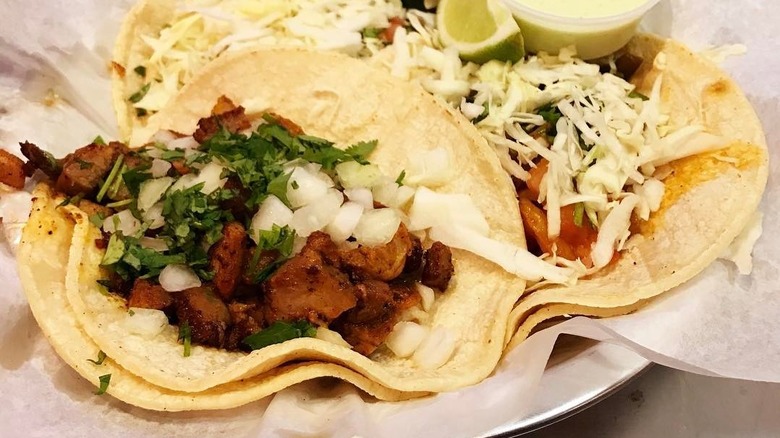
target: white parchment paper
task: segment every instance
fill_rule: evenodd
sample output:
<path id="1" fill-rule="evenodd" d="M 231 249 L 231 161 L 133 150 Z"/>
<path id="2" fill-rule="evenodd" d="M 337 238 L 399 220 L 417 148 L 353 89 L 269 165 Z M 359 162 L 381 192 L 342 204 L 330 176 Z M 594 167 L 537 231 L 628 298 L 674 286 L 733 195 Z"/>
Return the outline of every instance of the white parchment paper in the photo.
<path id="1" fill-rule="evenodd" d="M 242 408 L 217 412 L 163 413 L 144 411 L 108 397 L 93 396 L 94 388 L 60 360 L 47 343 L 31 315 L 18 282 L 13 257 L 5 245 L 0 245 L 0 374 L 0 436 L 156 436 L 405 436 L 456 437 L 477 435 L 520 418 L 533 406 L 542 372 L 559 333 L 575 334 L 625 346 L 653 361 L 679 369 L 704 374 L 754 380 L 780 382 L 780 285 L 778 278 L 780 251 L 775 244 L 780 233 L 780 179 L 780 125 L 780 39 L 775 34 L 780 17 L 780 3 L 752 0 L 737 2 L 666 0 L 650 13 L 643 25 L 649 30 L 681 40 L 698 51 L 716 45 L 740 43 L 748 46 L 748 54 L 727 60 L 724 65 L 746 92 L 763 122 L 771 150 L 771 175 L 762 208 L 765 232 L 756 247 L 752 276 L 740 277 L 732 264 L 718 261 L 694 280 L 674 290 L 636 314 L 604 320 L 576 318 L 536 334 L 507 356 L 492 377 L 474 387 L 421 400 L 393 404 L 366 400 L 351 386 L 324 381 L 302 384 Z M 121 16 L 133 2 L 88 0 L 74 1 L 37 0 L 24 2 L 1 1 L 0 6 L 0 147 L 15 151 L 17 141 L 29 140 L 61 155 L 101 134 L 111 138 L 116 132 L 111 106 L 106 64 Z M 51 108 L 41 103 L 52 90 L 70 105 Z M 559 390 L 546 384 L 544 391 Z"/>

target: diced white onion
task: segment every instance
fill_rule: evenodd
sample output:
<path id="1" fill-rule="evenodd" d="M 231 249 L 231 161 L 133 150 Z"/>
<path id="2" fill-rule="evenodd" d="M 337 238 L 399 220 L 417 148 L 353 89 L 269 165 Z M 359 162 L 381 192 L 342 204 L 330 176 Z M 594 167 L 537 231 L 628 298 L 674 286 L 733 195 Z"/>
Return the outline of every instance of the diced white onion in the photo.
<path id="1" fill-rule="evenodd" d="M 364 209 L 362 205 L 352 201 L 348 201 L 342 205 L 333 221 L 326 226 L 325 230 L 331 237 L 334 241 L 339 242 L 348 239 L 353 233 L 363 213 Z"/>
<path id="2" fill-rule="evenodd" d="M 417 292 L 421 295 L 421 303 L 424 311 L 428 312 L 431 308 L 435 299 L 435 293 L 433 289 L 421 283 L 418 282 L 415 284 Z"/>
<path id="3" fill-rule="evenodd" d="M 400 186 L 396 183 L 392 181 L 377 185 L 372 188 L 373 198 L 376 202 L 388 207 L 394 207 L 396 203 L 397 192 Z"/>
<path id="4" fill-rule="evenodd" d="M 168 319 L 164 312 L 159 310 L 143 308 L 131 307 L 121 324 L 131 333 L 150 339 L 155 337 L 161 333 L 169 323 Z"/>
<path id="5" fill-rule="evenodd" d="M 487 235 L 489 231 L 489 226 L 484 216 L 468 194 L 448 194 L 436 193 L 425 187 L 420 187 L 416 193 L 409 213 L 410 221 L 409 229 L 413 231 L 426 229 L 439 225 L 457 225 L 471 229 L 482 235 Z"/>
<path id="6" fill-rule="evenodd" d="M 112 234 L 120 231 L 124 236 L 133 236 L 141 229 L 141 222 L 133 216 L 132 212 L 128 209 L 119 212 L 106 218 L 103 223 L 103 230 L 108 233 Z"/>
<path id="7" fill-rule="evenodd" d="M 150 141 L 156 143 L 160 143 L 166 146 L 172 141 L 178 137 L 172 132 L 167 130 L 158 130 L 150 139 Z"/>
<path id="8" fill-rule="evenodd" d="M 250 229 L 252 239 L 257 243 L 259 235 L 259 231 L 271 230 L 274 224 L 280 227 L 288 225 L 291 221 L 294 213 L 280 200 L 275 195 L 269 195 L 263 202 L 255 215 L 253 216 Z"/>
<path id="9" fill-rule="evenodd" d="M 154 178 L 158 178 L 166 176 L 168 172 L 172 166 L 170 162 L 160 159 L 156 158 L 152 161 L 151 170 L 150 168 L 151 173 Z"/>
<path id="10" fill-rule="evenodd" d="M 347 343 L 339 333 L 329 329 L 325 327 L 318 327 L 316 330 L 316 338 L 330 343 L 352 349 L 352 346 L 348 342 Z"/>
<path id="11" fill-rule="evenodd" d="M 137 203 L 138 208 L 142 213 L 149 209 L 162 198 L 169 187 L 173 184 L 174 180 L 172 177 L 164 177 L 160 178 L 150 179 L 143 182 L 140 187 Z"/>
<path id="12" fill-rule="evenodd" d="M 360 244 L 368 246 L 375 246 L 388 243 L 396 233 L 401 222 L 401 218 L 397 211 L 387 208 L 365 211 L 361 217 L 353 233 L 353 235 Z"/>
<path id="13" fill-rule="evenodd" d="M 157 238 L 143 237 L 140 240 L 141 246 L 145 248 L 152 249 L 158 252 L 163 252 L 169 249 L 167 244 L 165 240 Z"/>
<path id="14" fill-rule="evenodd" d="M 346 189 L 350 189 L 362 187 L 368 188 L 373 186 L 381 179 L 383 175 L 379 167 L 373 164 L 363 165 L 354 161 L 350 161 L 338 164 L 335 168 L 341 185 Z"/>
<path id="15" fill-rule="evenodd" d="M 665 186 L 663 182 L 653 178 L 648 178 L 642 185 L 642 196 L 648 204 L 651 212 L 657 211 L 660 207 L 665 191 Z"/>
<path id="16" fill-rule="evenodd" d="M 199 143 L 191 136 L 177 138 L 168 142 L 167 145 L 168 149 L 193 149 L 198 147 Z"/>
<path id="17" fill-rule="evenodd" d="M 454 177 L 454 167 L 451 162 L 450 156 L 448 151 L 441 147 L 422 152 L 418 158 L 410 162 L 405 181 L 406 183 L 414 185 L 424 185 L 428 187 L 436 187 L 447 183 Z"/>
<path id="18" fill-rule="evenodd" d="M 439 368 L 447 362 L 455 351 L 455 338 L 449 330 L 443 327 L 439 326 L 433 329 L 417 348 L 412 357 L 413 361 L 419 366 L 425 369 L 431 370 Z"/>
<path id="19" fill-rule="evenodd" d="M 190 186 L 193 186 L 204 182 L 203 188 L 199 191 L 207 195 L 224 186 L 227 181 L 227 178 L 220 178 L 223 171 L 224 167 L 214 162 L 210 162 L 202 168 Z"/>
<path id="20" fill-rule="evenodd" d="M 303 206 L 294 212 L 290 224 L 295 230 L 297 235 L 304 237 L 308 237 L 312 232 L 324 229 L 326 225 L 332 222 L 338 214 L 343 201 L 343 197 L 342 193 L 335 189 L 327 189 L 325 194 Z"/>
<path id="21" fill-rule="evenodd" d="M 334 184 L 324 180 L 317 175 L 310 172 L 302 167 L 297 167 L 292 171 L 287 188 L 287 196 L 293 209 L 304 206 L 317 200 L 323 197 Z"/>
<path id="22" fill-rule="evenodd" d="M 467 102 L 464 98 L 460 106 L 460 109 L 463 114 L 468 120 L 472 120 L 480 116 L 484 111 L 484 106 Z"/>
<path id="23" fill-rule="evenodd" d="M 429 329 L 414 322 L 404 321 L 396 324 L 391 332 L 386 339 L 385 343 L 390 350 L 398 357 L 407 357 L 411 356 L 429 334 Z"/>
<path id="24" fill-rule="evenodd" d="M 165 266 L 159 276 L 159 283 L 167 292 L 176 292 L 192 288 L 201 286 L 201 279 L 190 268 L 184 265 L 176 264 Z"/>
<path id="25" fill-rule="evenodd" d="M 373 194 L 371 190 L 367 188 L 355 188 L 353 189 L 348 189 L 344 190 L 344 193 L 350 201 L 353 201 L 363 206 L 364 210 L 369 210 L 373 209 Z"/>
<path id="26" fill-rule="evenodd" d="M 149 229 L 154 230 L 163 227 L 165 224 L 165 219 L 162 213 L 163 211 L 163 202 L 159 202 L 150 207 L 146 212 L 142 213 L 144 221 L 150 222 Z"/>

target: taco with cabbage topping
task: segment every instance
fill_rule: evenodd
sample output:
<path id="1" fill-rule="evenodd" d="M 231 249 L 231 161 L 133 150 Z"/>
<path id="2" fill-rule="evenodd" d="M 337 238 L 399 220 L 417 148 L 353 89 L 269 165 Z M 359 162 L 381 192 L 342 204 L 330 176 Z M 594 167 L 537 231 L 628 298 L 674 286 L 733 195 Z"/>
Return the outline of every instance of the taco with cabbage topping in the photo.
<path id="1" fill-rule="evenodd" d="M 515 254 L 525 248 L 512 186 L 474 128 L 422 90 L 343 55 L 295 50 L 270 50 L 236 54 L 213 63 L 156 116 L 152 141 L 135 149 L 99 139 L 59 160 L 29 142 L 22 145 L 30 164 L 50 176 L 48 186 L 66 197 L 46 214 L 70 216 L 75 221 L 63 291 L 85 335 L 119 367 L 162 390 L 199 394 L 244 380 L 265 377 L 292 362 L 309 361 L 340 366 L 348 380 L 358 380 L 352 370 L 398 398 L 451 390 L 478 382 L 491 373 L 501 355 L 508 316 L 526 282 L 478 254 L 442 244 L 435 235 L 456 225 L 478 231 L 480 238 Z M 518 264 L 521 271 L 537 265 L 565 279 L 560 270 L 528 255 L 529 263 Z M 31 238 L 29 252 L 35 253 L 39 240 Z M 343 81 L 347 76 L 361 87 Z"/>

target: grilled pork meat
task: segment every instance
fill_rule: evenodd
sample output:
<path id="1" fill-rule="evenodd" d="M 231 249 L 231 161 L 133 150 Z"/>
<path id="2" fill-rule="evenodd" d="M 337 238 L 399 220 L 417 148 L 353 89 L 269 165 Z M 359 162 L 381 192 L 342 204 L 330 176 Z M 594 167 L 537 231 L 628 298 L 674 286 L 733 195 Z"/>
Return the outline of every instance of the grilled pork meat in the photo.
<path id="1" fill-rule="evenodd" d="M 132 307 L 152 309 L 165 311 L 168 310 L 174 301 L 172 295 L 161 286 L 145 279 L 137 279 L 134 283 L 132 288 L 128 297 L 128 307 Z"/>
<path id="2" fill-rule="evenodd" d="M 404 270 L 407 259 L 407 254 L 413 252 L 414 246 L 413 240 L 405 225 L 401 224 L 391 241 L 384 245 L 369 247 L 361 247 L 353 250 L 343 251 L 340 255 L 343 266 L 351 272 L 358 278 L 388 281 L 398 277 Z"/>
<path id="3" fill-rule="evenodd" d="M 440 291 L 446 290 L 454 272 L 454 267 L 452 261 L 452 254 L 450 248 L 439 242 L 434 242 L 430 248 L 424 253 L 424 264 L 421 277 L 422 284 Z"/>
<path id="4" fill-rule="evenodd" d="M 21 159 L 10 153 L 4 150 L 0 150 L 0 182 L 19 190 L 23 189 L 26 177 L 24 169 L 24 163 Z"/>
<path id="5" fill-rule="evenodd" d="M 112 142 L 106 145 L 97 144 L 93 143 L 78 149 L 64 158 L 62 162 L 62 170 L 57 179 L 55 186 L 56 190 L 71 196 L 79 194 L 90 195 L 96 193 L 111 170 L 116 160 L 127 149 L 123 143 Z"/>
<path id="6" fill-rule="evenodd" d="M 229 301 L 234 293 L 241 277 L 246 256 L 246 247 L 247 235 L 243 225 L 238 222 L 229 222 L 223 226 L 223 238 L 213 245 L 210 251 L 210 267 L 214 274 L 213 283 L 217 293 L 225 301 Z"/>
<path id="7" fill-rule="evenodd" d="M 191 330 L 191 339 L 193 343 L 220 348 L 224 346 L 227 340 L 229 328 L 231 324 L 231 315 L 226 305 L 214 293 L 210 287 L 196 287 L 173 294 L 175 311 L 179 325 L 187 323 Z"/>

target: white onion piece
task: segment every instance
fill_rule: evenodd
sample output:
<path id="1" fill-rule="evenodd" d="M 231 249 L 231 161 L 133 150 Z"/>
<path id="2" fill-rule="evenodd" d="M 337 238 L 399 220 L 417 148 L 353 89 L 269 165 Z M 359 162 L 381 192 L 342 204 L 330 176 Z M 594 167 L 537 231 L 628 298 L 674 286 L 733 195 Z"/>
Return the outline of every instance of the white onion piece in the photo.
<path id="1" fill-rule="evenodd" d="M 404 185 L 404 186 L 399 187 L 396 193 L 396 197 L 393 207 L 401 209 L 405 207 L 410 200 L 414 197 L 416 193 L 416 189 L 409 186 Z"/>
<path id="2" fill-rule="evenodd" d="M 455 351 L 455 338 L 449 330 L 443 327 L 439 326 L 433 329 L 417 348 L 412 357 L 413 361 L 422 368 L 431 370 L 439 368 L 447 362 Z"/>
<path id="3" fill-rule="evenodd" d="M 433 289 L 421 283 L 417 282 L 415 285 L 418 293 L 420 294 L 422 307 L 424 311 L 428 312 L 431 308 L 435 299 L 435 293 Z"/>
<path id="4" fill-rule="evenodd" d="M 377 185 L 372 188 L 373 198 L 376 202 L 380 203 L 388 207 L 394 207 L 396 203 L 397 192 L 399 188 L 398 184 L 394 182 L 388 182 L 386 183 Z"/>
<path id="5" fill-rule="evenodd" d="M 291 206 L 294 208 L 298 208 L 313 202 L 325 196 L 331 186 L 325 181 L 314 174 L 301 167 L 297 167 L 292 172 L 287 187 L 287 196 Z"/>
<path id="6" fill-rule="evenodd" d="M 200 287 L 202 283 L 199 277 L 187 266 L 178 264 L 173 264 L 165 267 L 161 272 L 159 276 L 159 283 L 167 292 L 176 292 L 196 287 Z"/>
<path id="7" fill-rule="evenodd" d="M 138 209 L 142 212 L 146 211 L 150 208 L 162 198 L 169 187 L 173 184 L 174 180 L 172 177 L 161 177 L 163 178 L 150 179 L 141 183 L 137 203 Z"/>
<path id="8" fill-rule="evenodd" d="M 386 339 L 385 343 L 390 350 L 398 357 L 407 357 L 411 356 L 429 334 L 429 329 L 414 322 L 403 321 L 396 324 L 391 332 Z"/>
<path id="9" fill-rule="evenodd" d="M 316 330 L 316 338 L 330 343 L 352 349 L 352 346 L 348 342 L 347 343 L 339 333 L 329 329 L 325 327 L 318 327 Z"/>
<path id="10" fill-rule="evenodd" d="M 199 143 L 191 136 L 186 136 L 188 137 L 183 137 L 174 139 L 167 143 L 168 149 L 193 149 L 198 147 Z"/>
<path id="11" fill-rule="evenodd" d="M 108 233 L 112 234 L 120 231 L 124 236 L 133 236 L 141 229 L 141 222 L 133 216 L 132 212 L 128 209 L 119 212 L 106 218 L 103 223 L 103 230 Z"/>
<path id="12" fill-rule="evenodd" d="M 163 311 L 153 309 L 130 307 L 125 319 L 120 322 L 130 333 L 138 335 L 150 339 L 155 337 L 161 333 L 169 323 L 167 317 Z"/>
<path id="13" fill-rule="evenodd" d="M 367 188 L 356 188 L 352 189 L 345 189 L 344 193 L 350 201 L 353 201 L 363 206 L 364 210 L 369 210 L 373 209 L 373 194 L 371 190 Z"/>
<path id="14" fill-rule="evenodd" d="M 430 229 L 428 234 L 430 239 L 439 241 L 452 248 L 463 249 L 500 266 L 506 271 L 526 280 L 538 281 L 544 278 L 554 283 L 567 284 L 573 279 L 574 270 L 567 268 L 557 267 L 538 258 L 525 249 L 489 238 L 472 229 L 457 225 L 442 225 Z"/>
<path id="15" fill-rule="evenodd" d="M 360 244 L 368 246 L 375 246 L 388 243 L 396 233 L 401 222 L 401 218 L 397 211 L 387 208 L 377 209 L 364 212 L 359 221 L 353 233 L 353 235 Z"/>
<path id="16" fill-rule="evenodd" d="M 439 225 L 458 225 L 473 230 L 482 235 L 487 235 L 489 231 L 489 226 L 485 218 L 468 194 L 442 194 L 434 192 L 425 187 L 420 187 L 416 192 L 413 203 L 409 211 L 410 221 L 409 229 L 413 231 L 426 229 Z"/>
<path id="17" fill-rule="evenodd" d="M 200 183 L 205 183 L 200 192 L 207 195 L 224 186 L 227 181 L 227 178 L 220 178 L 223 171 L 224 167 L 214 162 L 210 162 L 202 168 L 197 177 L 193 181 L 192 185 L 196 185 Z"/>
<path id="18" fill-rule="evenodd" d="M 295 211 L 289 224 L 295 229 L 297 235 L 304 237 L 308 237 L 312 232 L 324 229 L 326 225 L 332 222 L 338 214 L 343 201 L 343 197 L 342 193 L 335 189 L 327 189 L 326 193 L 322 196 Z"/>
<path id="19" fill-rule="evenodd" d="M 326 226 L 325 230 L 335 242 L 343 241 L 349 238 L 353 233 L 362 215 L 364 210 L 363 206 L 355 202 L 349 201 L 342 205 L 333 221 Z"/>
<path id="20" fill-rule="evenodd" d="M 301 252 L 301 251 L 307 242 L 307 238 L 296 235 L 294 238 L 292 252 L 293 255 L 296 255 Z"/>
<path id="21" fill-rule="evenodd" d="M 274 224 L 280 227 L 288 225 L 292 219 L 293 213 L 279 198 L 273 195 L 269 195 L 262 203 L 257 213 L 253 216 L 251 224 L 251 237 L 257 244 L 259 237 L 259 231 L 271 230 Z"/>
<path id="22" fill-rule="evenodd" d="M 423 152 L 419 158 L 410 162 L 405 182 L 414 185 L 424 185 L 430 187 L 436 187 L 444 184 L 451 180 L 454 176 L 454 166 L 452 165 L 449 153 L 446 149 L 440 147 L 432 150 Z"/>
<path id="23" fill-rule="evenodd" d="M 172 132 L 167 130 L 158 130 L 150 139 L 150 141 L 156 143 L 160 143 L 166 146 L 172 141 L 178 137 Z"/>
<path id="24" fill-rule="evenodd" d="M 196 175 L 191 173 L 182 176 L 176 180 L 170 188 L 170 192 L 172 193 L 176 191 L 184 190 L 195 185 Z"/>
<path id="25" fill-rule="evenodd" d="M 150 222 L 149 229 L 154 230 L 163 227 L 165 224 L 165 219 L 162 213 L 163 211 L 163 202 L 158 202 L 151 207 L 148 211 L 142 213 L 143 218 L 145 222 Z"/>
<path id="26" fill-rule="evenodd" d="M 156 158 L 152 161 L 151 170 L 150 168 L 151 173 L 154 178 L 158 178 L 166 176 L 168 172 L 172 166 L 170 162 L 160 159 Z"/>
<path id="27" fill-rule="evenodd" d="M 147 237 L 142 237 L 140 240 L 140 245 L 145 248 L 152 249 L 158 252 L 164 252 L 169 249 L 167 244 L 164 239 L 153 238 Z"/>
<path id="28" fill-rule="evenodd" d="M 361 187 L 371 187 L 378 183 L 383 175 L 378 166 L 373 164 L 363 165 L 354 161 L 349 161 L 337 165 L 335 169 L 341 184 L 344 188 L 349 189 Z"/>
<path id="29" fill-rule="evenodd" d="M 480 116 L 486 109 L 481 105 L 476 104 L 468 102 L 464 98 L 460 106 L 460 110 L 467 119 L 472 120 Z"/>
<path id="30" fill-rule="evenodd" d="M 629 230 L 631 214 L 633 210 L 639 202 L 640 198 L 635 195 L 630 195 L 625 198 L 615 207 L 610 212 L 604 220 L 600 227 L 596 242 L 592 247 L 591 257 L 595 268 L 601 268 L 607 265 L 612 259 L 616 243 L 622 239 Z"/>

